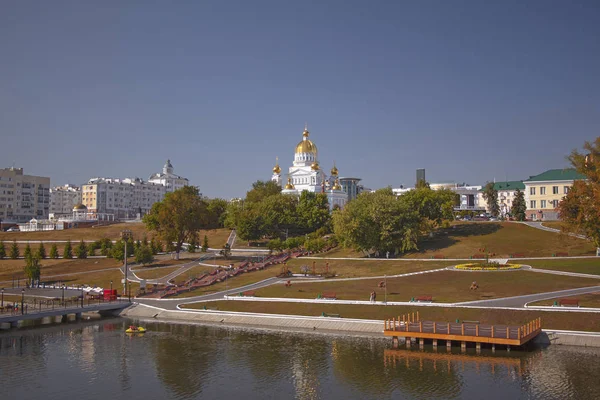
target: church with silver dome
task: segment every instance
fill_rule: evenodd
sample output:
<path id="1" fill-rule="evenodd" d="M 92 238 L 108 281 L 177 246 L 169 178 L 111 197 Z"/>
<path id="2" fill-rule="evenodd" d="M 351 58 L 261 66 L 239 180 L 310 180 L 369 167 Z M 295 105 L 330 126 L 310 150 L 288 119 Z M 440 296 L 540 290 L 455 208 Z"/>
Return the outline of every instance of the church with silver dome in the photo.
<path id="1" fill-rule="evenodd" d="M 297 145 L 295 149 L 294 160 L 287 175 L 286 183 L 282 188 L 282 193 L 300 195 L 304 190 L 317 193 L 326 193 L 329 203 L 331 209 L 336 206 L 343 208 L 348 200 L 348 196 L 340 184 L 339 177 L 339 172 L 334 162 L 328 177 L 319 164 L 317 147 L 315 143 L 309 139 L 310 134 L 306 126 L 302 134 L 302 139 Z M 276 164 L 273 170 L 272 180 L 282 186 L 283 182 L 281 175 L 282 171 L 277 158 Z"/>

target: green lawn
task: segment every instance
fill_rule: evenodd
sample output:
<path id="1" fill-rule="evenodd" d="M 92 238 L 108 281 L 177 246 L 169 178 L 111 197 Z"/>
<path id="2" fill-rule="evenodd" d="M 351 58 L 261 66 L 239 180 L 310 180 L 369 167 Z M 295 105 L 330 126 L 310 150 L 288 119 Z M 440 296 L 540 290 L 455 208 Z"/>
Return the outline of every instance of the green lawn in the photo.
<path id="1" fill-rule="evenodd" d="M 538 260 L 523 260 L 523 263 L 536 268 L 569 272 L 581 273 L 597 275 L 600 275 L 600 257 L 596 258 L 572 259 L 560 259 Z"/>
<path id="2" fill-rule="evenodd" d="M 149 270 L 135 270 L 135 274 L 141 279 L 157 279 L 167 275 L 179 269 L 181 266 L 175 266 L 173 267 L 167 267 L 157 268 Z"/>
<path id="3" fill-rule="evenodd" d="M 409 301 L 412 297 L 427 296 L 432 296 L 435 302 L 459 302 L 515 296 L 597 285 L 597 281 L 592 279 L 536 273 L 528 271 L 494 272 L 466 272 L 443 271 L 427 274 L 398 278 L 387 279 L 387 290 L 377 287 L 383 279 L 370 279 L 351 281 L 327 281 L 304 283 L 292 283 L 291 288 L 279 284 L 257 290 L 255 295 L 263 297 L 300 298 L 314 299 L 320 294 L 328 292 L 335 292 L 338 299 L 349 300 L 368 300 L 371 291 L 375 291 L 379 300 L 383 300 L 386 292 L 388 301 Z M 469 290 L 473 281 L 478 282 L 479 290 Z"/>
<path id="4" fill-rule="evenodd" d="M 542 327 L 546 329 L 557 329 L 591 331 L 600 331 L 600 314 L 585 314 L 585 317 L 577 313 L 544 312 L 527 310 L 520 311 L 514 310 L 477 309 L 430 307 L 354 305 L 304 303 L 282 303 L 223 300 L 223 301 L 196 303 L 183 306 L 192 309 L 201 309 L 205 306 L 210 309 L 229 311 L 249 312 L 275 314 L 319 316 L 324 312 L 328 314 L 337 314 L 344 318 L 352 318 L 382 320 L 406 314 L 419 312 L 422 320 L 445 322 L 453 322 L 457 319 L 462 320 L 476 320 L 483 324 L 496 324 L 519 325 L 526 323 L 541 316 L 542 322 Z"/>
<path id="5" fill-rule="evenodd" d="M 455 265 L 457 262 L 441 261 L 421 261 L 417 260 L 413 261 L 389 260 L 372 259 L 358 260 L 328 260 L 300 258 L 288 260 L 287 264 L 293 273 L 302 273 L 301 266 L 306 265 L 312 272 L 314 263 L 317 274 L 321 274 L 325 273 L 327 269 L 331 272 L 335 272 L 337 278 L 365 277 L 373 276 L 394 275 L 419 271 L 437 269 Z M 326 264 L 329 264 L 328 269 Z"/>
<path id="6" fill-rule="evenodd" d="M 536 306 L 553 306 L 554 302 L 559 300 L 563 298 L 575 299 L 579 299 L 579 306 L 581 307 L 600 308 L 600 292 L 592 293 L 580 295 L 564 297 L 560 297 L 556 298 L 537 302 L 529 303 L 529 305 Z"/>

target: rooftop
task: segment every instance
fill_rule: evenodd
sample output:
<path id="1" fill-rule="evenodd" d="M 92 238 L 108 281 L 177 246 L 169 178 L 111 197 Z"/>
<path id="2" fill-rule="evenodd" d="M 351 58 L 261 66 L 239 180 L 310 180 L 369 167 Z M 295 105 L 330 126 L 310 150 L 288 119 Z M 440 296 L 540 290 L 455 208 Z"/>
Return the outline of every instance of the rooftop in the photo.
<path id="1" fill-rule="evenodd" d="M 586 179 L 586 176 L 579 173 L 573 168 L 568 168 L 566 169 L 554 169 L 548 170 L 538 175 L 532 176 L 523 182 L 553 181 L 565 181 L 581 179 Z"/>

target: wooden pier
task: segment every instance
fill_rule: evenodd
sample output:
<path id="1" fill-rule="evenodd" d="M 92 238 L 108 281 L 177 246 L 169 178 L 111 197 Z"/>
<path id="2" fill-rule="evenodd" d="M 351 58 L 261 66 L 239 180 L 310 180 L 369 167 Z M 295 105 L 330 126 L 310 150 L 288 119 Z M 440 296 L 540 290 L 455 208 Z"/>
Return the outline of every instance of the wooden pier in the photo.
<path id="1" fill-rule="evenodd" d="M 496 345 L 505 345 L 509 351 L 511 346 L 522 346 L 538 335 L 541 331 L 541 317 L 521 326 L 495 325 L 486 325 L 475 322 L 452 323 L 446 322 L 421 321 L 418 312 L 384 320 L 384 336 L 392 336 L 394 349 L 398 347 L 400 337 L 405 338 L 407 348 L 411 347 L 411 339 L 419 339 L 419 345 L 423 347 L 425 339 L 433 341 L 433 347 L 437 348 L 438 340 L 446 341 L 446 346 L 450 348 L 453 341 L 460 342 L 464 351 L 467 343 L 475 343 L 478 351 L 482 343 L 491 344 L 494 351 Z"/>

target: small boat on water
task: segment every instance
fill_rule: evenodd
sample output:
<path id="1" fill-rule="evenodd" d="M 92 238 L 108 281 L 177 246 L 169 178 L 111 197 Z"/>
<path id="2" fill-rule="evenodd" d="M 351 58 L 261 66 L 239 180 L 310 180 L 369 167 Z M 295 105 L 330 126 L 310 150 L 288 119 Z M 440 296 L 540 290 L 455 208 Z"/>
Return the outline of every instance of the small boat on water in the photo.
<path id="1" fill-rule="evenodd" d="M 145 333 L 146 331 L 146 329 L 145 328 L 140 326 L 138 327 L 131 325 L 133 326 L 129 326 L 129 328 L 124 332 L 129 333 Z"/>

